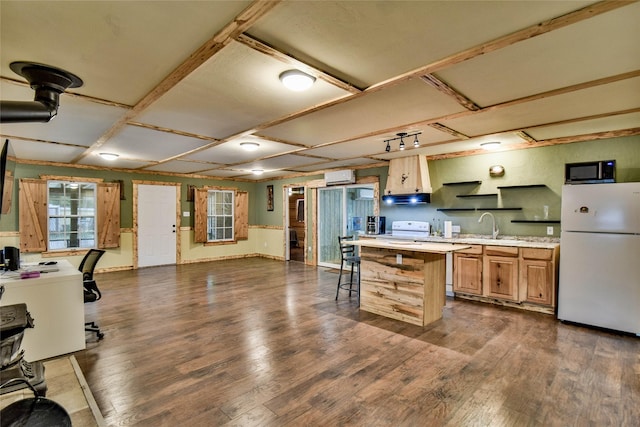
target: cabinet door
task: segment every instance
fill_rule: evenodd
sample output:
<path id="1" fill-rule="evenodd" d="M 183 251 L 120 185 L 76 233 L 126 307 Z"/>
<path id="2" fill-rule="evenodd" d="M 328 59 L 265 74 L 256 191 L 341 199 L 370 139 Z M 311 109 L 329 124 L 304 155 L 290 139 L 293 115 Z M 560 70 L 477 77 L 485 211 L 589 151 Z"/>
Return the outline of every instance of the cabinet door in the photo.
<path id="1" fill-rule="evenodd" d="M 518 258 L 501 257 L 491 256 L 484 256 L 484 272 L 483 276 L 484 288 L 484 295 L 492 297 L 518 301 Z"/>
<path id="2" fill-rule="evenodd" d="M 464 254 L 454 254 L 454 279 L 453 286 L 454 292 L 460 292 L 479 295 L 482 295 L 482 257 Z"/>
<path id="3" fill-rule="evenodd" d="M 523 288 L 526 289 L 526 301 L 531 302 L 548 305 L 552 305 L 553 269 L 551 263 L 543 260 L 523 260 L 521 267 L 521 275 L 520 279 L 523 284 Z"/>

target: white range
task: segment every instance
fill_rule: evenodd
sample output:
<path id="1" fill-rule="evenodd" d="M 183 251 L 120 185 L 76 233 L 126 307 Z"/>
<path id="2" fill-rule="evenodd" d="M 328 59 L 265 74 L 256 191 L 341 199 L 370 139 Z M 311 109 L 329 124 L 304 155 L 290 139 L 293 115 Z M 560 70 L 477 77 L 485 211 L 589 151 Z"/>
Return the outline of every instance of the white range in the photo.
<path id="1" fill-rule="evenodd" d="M 430 229 L 428 222 L 418 221 L 392 221 L 392 236 L 397 237 L 418 238 L 422 238 L 429 237 L 429 233 Z"/>

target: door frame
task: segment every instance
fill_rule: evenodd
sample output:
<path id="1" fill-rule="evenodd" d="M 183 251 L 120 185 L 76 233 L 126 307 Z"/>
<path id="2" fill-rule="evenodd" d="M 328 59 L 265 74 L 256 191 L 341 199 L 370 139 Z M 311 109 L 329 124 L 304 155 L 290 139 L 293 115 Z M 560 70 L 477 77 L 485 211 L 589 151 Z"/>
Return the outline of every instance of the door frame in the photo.
<path id="1" fill-rule="evenodd" d="M 132 180 L 133 188 L 133 228 L 132 232 L 133 236 L 132 248 L 133 254 L 133 269 L 138 269 L 138 187 L 140 185 L 172 186 L 176 188 L 176 209 L 175 213 L 176 217 L 176 265 L 181 264 L 182 263 L 181 256 L 181 206 L 180 202 L 181 194 L 181 184 L 176 182 L 147 181 L 139 180 Z"/>
<path id="2" fill-rule="evenodd" d="M 324 186 L 316 189 L 316 196 L 314 206 L 314 243 L 317 249 L 319 244 L 320 224 L 321 222 L 319 217 L 320 211 L 319 207 L 320 201 L 319 191 L 332 188 L 339 189 L 343 191 L 342 209 L 341 214 L 343 221 L 341 235 L 348 234 L 349 223 L 348 222 L 348 202 L 346 197 L 350 188 L 355 188 L 363 186 L 371 186 L 373 190 L 373 215 L 379 215 L 380 204 L 379 181 L 377 176 L 365 177 L 356 181 L 355 183 L 351 184 L 331 186 Z M 339 268 L 339 264 L 334 265 L 320 260 L 318 250 L 316 249 L 317 256 L 316 265 L 329 268 Z M 366 221 L 365 217 L 362 221 Z"/>
<path id="3" fill-rule="evenodd" d="M 304 213 L 305 237 L 302 244 L 303 248 L 303 263 L 307 264 L 307 252 L 306 248 L 308 223 L 307 208 L 307 198 L 309 193 L 306 185 L 302 184 L 298 185 L 291 184 L 289 185 L 284 185 L 282 189 L 283 191 L 283 211 L 284 237 L 284 257 L 285 261 L 290 261 L 290 243 L 289 230 L 290 226 L 289 209 L 289 190 L 296 188 L 303 188 L 303 199 L 305 204 Z"/>

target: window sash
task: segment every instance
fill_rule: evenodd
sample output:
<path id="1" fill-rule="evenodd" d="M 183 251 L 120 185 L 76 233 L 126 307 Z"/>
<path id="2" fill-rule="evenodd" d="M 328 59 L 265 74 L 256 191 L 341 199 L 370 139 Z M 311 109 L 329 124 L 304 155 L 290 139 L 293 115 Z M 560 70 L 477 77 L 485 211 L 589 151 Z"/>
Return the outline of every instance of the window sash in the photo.
<path id="1" fill-rule="evenodd" d="M 47 201 L 48 247 L 49 251 L 72 249 L 80 249 L 96 247 L 97 241 L 97 187 L 96 183 L 58 181 L 47 181 L 48 203 Z"/>
<path id="2" fill-rule="evenodd" d="M 209 190 L 207 193 L 207 242 L 226 241 L 234 241 L 234 191 L 222 190 Z"/>

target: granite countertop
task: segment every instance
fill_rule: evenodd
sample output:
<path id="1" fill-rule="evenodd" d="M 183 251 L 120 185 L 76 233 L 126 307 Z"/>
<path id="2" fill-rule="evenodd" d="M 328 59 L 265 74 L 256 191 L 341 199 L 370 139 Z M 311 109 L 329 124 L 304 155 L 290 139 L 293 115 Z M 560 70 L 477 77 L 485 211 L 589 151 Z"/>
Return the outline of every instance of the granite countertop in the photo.
<path id="1" fill-rule="evenodd" d="M 410 237 L 393 236 L 390 234 L 382 235 L 365 235 L 362 237 L 371 237 L 379 239 L 407 240 L 418 242 L 446 243 L 453 244 L 476 244 L 500 246 L 529 247 L 527 248 L 543 248 L 552 249 L 560 245 L 560 238 L 532 236 L 499 236 L 496 240 L 487 235 L 464 234 L 454 238 L 446 238 L 437 236 L 421 237 L 420 238 Z"/>

